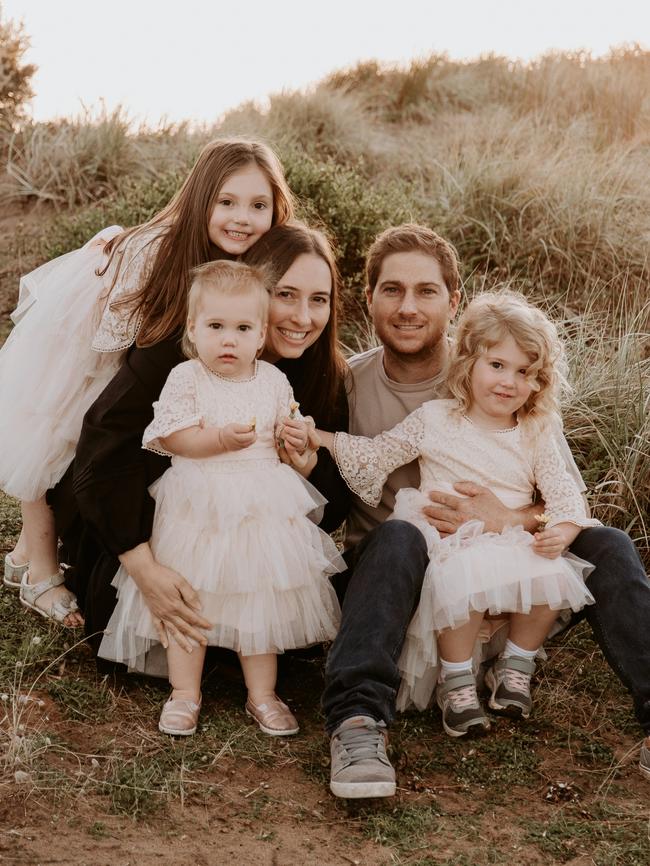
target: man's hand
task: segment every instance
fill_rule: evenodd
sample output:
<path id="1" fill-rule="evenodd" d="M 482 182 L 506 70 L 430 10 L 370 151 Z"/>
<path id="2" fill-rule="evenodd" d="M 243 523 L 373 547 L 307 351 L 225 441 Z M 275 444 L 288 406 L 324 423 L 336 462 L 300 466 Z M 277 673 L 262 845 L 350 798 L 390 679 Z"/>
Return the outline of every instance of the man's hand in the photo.
<path id="1" fill-rule="evenodd" d="M 520 513 L 507 508 L 490 490 L 474 483 L 465 481 L 454 484 L 454 488 L 461 496 L 433 490 L 428 494 L 432 504 L 423 508 L 424 516 L 438 531 L 443 536 L 456 532 L 460 526 L 471 520 L 480 520 L 485 524 L 485 531 L 501 532 L 506 526 L 513 525 L 518 522 L 523 523 L 523 519 L 516 521 L 516 515 Z"/>
<path id="2" fill-rule="evenodd" d="M 533 551 L 543 557 L 551 559 L 557 558 L 570 545 L 580 532 L 580 527 L 570 523 L 560 523 L 548 529 L 544 529 L 534 533 L 534 542 L 532 546 Z"/>

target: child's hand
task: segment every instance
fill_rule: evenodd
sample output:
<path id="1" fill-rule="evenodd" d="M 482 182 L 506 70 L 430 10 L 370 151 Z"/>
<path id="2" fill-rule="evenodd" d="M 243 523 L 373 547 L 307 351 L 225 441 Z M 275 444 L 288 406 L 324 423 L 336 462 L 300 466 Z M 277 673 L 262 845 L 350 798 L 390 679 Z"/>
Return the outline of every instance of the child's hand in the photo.
<path id="1" fill-rule="evenodd" d="M 233 423 L 220 428 L 218 432 L 218 440 L 222 451 L 235 451 L 243 449 L 253 444 L 257 438 L 256 432 L 252 424 L 237 424 Z"/>
<path id="2" fill-rule="evenodd" d="M 532 548 L 539 555 L 550 559 L 557 558 L 572 542 L 576 538 L 580 531 L 580 527 L 570 523 L 560 523 L 548 529 L 544 529 L 535 533 Z"/>

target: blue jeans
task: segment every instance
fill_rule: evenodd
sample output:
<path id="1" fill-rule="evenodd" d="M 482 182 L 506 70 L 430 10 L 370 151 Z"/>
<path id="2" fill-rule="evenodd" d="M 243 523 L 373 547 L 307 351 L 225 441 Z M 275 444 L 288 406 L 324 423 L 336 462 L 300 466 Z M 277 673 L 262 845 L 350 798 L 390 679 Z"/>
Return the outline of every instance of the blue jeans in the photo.
<path id="1" fill-rule="evenodd" d="M 635 714 L 646 735 L 650 735 L 650 583 L 635 547 L 628 535 L 620 530 L 608 527 L 594 527 L 583 530 L 569 548 L 574 554 L 592 563 L 596 567 L 587 580 L 587 585 L 595 599 L 595 604 L 586 607 L 574 617 L 574 622 L 585 617 L 592 628 L 595 639 L 611 667 L 632 696 Z"/>
<path id="2" fill-rule="evenodd" d="M 422 533 L 412 524 L 399 520 L 388 520 L 371 531 L 346 557 L 348 571 L 336 576 L 334 582 L 342 604 L 341 628 L 328 654 L 325 675 L 325 688 L 322 701 L 329 733 L 345 719 L 355 715 L 367 715 L 378 721 L 392 722 L 395 711 L 395 699 L 400 679 L 397 663 L 409 623 L 416 609 L 428 560 L 427 547 Z"/>
<path id="3" fill-rule="evenodd" d="M 391 520 L 373 529 L 346 557 L 350 569 L 338 577 L 337 590 L 343 598 L 341 627 L 328 655 L 322 703 L 329 733 L 345 719 L 355 715 L 366 715 L 388 724 L 394 719 L 396 691 L 399 685 L 398 660 L 408 625 L 417 605 L 428 558 L 423 535 L 413 526 L 403 521 Z M 586 617 L 608 662 L 632 695 L 636 716 L 646 734 L 650 734 L 650 584 L 631 539 L 619 529 L 596 527 L 583 530 L 571 547 L 572 552 L 596 566 L 587 582 L 597 604 L 587 606 L 574 620 Z"/>

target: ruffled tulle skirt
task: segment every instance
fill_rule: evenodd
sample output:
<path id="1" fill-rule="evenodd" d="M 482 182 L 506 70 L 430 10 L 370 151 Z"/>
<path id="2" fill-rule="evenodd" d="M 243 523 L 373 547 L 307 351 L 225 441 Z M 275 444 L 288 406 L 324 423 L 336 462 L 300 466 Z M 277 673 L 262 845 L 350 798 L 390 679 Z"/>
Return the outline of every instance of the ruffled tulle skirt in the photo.
<path id="1" fill-rule="evenodd" d="M 94 271 L 105 263 L 101 245 L 95 242 L 98 237 L 107 240 L 120 231 L 118 226 L 103 231 L 82 248 L 45 264 L 22 279 L 18 306 L 12 317 L 16 323 L 0 353 L 0 487 L 9 494 L 28 501 L 37 499 L 60 479 L 74 456 L 84 414 L 114 375 L 123 356 L 122 352 L 104 354 L 94 351 L 91 346 L 101 312 L 101 300 L 104 290 L 103 280 Z"/>
<path id="2" fill-rule="evenodd" d="M 346 567 L 333 541 L 308 518 L 326 503 L 317 491 L 289 467 L 274 460 L 264 461 L 269 467 L 240 468 L 230 472 L 200 466 L 201 461 L 183 461 L 175 463 L 150 490 L 157 503 L 151 544 L 157 561 L 183 575 L 199 593 L 203 615 L 213 626 L 206 632 L 209 644 L 229 648 L 245 655 L 276 653 L 333 639 L 338 627 L 340 611 L 336 595 L 328 576 Z M 127 664 L 131 670 L 147 670 L 146 655 L 158 642 L 158 634 L 148 608 L 130 576 L 121 567 L 113 582 L 118 592 L 118 601 L 100 646 L 99 656 Z"/>
<path id="3" fill-rule="evenodd" d="M 430 560 L 424 579 L 419 606 L 410 624 L 398 666 L 403 678 L 399 702 L 401 709 L 413 702 L 422 709 L 428 705 L 434 687 L 437 662 L 436 632 L 459 627 L 469 621 L 471 611 L 482 611 L 494 615 L 516 612 L 530 613 L 532 606 L 547 605 L 553 610 L 578 610 L 595 601 L 584 582 L 593 569 L 591 564 L 569 553 L 551 560 L 540 556 L 532 550 L 533 536 L 520 526 L 506 529 L 502 533 L 484 532 L 481 521 L 469 521 L 453 535 L 443 538 L 421 517 L 421 508 L 430 501 L 417 490 L 405 489 L 397 493 L 394 517 L 415 523 L 427 538 Z"/>

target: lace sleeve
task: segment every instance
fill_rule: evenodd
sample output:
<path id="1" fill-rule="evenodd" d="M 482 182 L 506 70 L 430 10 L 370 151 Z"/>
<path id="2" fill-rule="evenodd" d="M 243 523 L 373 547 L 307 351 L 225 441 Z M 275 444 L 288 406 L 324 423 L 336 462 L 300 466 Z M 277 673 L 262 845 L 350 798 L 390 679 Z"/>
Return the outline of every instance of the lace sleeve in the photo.
<path id="1" fill-rule="evenodd" d="M 129 238 L 124 248 L 116 251 L 110 266 L 104 276 L 104 282 L 110 291 L 105 301 L 101 318 L 93 339 L 92 348 L 99 352 L 113 352 L 130 347 L 136 338 L 141 322 L 141 315 L 131 315 L 132 311 L 129 304 L 115 306 L 116 302 L 123 300 L 141 288 L 150 275 L 160 243 L 161 236 L 148 231 Z"/>
<path id="2" fill-rule="evenodd" d="M 575 479 L 568 470 L 555 437 L 549 432 L 539 436 L 536 447 L 534 471 L 536 485 L 540 491 L 545 502 L 545 513 L 551 518 L 546 526 L 550 527 L 563 522 L 569 522 L 581 527 L 600 526 L 600 521 L 586 517 L 585 503 Z"/>
<path id="3" fill-rule="evenodd" d="M 163 447 L 159 440 L 180 430 L 199 425 L 203 419 L 198 410 L 196 394 L 196 383 L 190 363 L 182 363 L 172 369 L 162 390 L 158 401 L 154 402 L 154 418 L 144 431 L 143 438 L 143 447 L 156 453 L 167 456 L 174 456 Z"/>
<path id="4" fill-rule="evenodd" d="M 392 429 L 371 439 L 344 433 L 336 433 L 334 441 L 334 454 L 337 466 L 347 485 L 367 504 L 374 507 L 378 505 L 381 499 L 383 487 L 389 474 L 398 467 L 406 464 L 419 456 L 424 432 L 423 410 L 421 406 Z"/>

